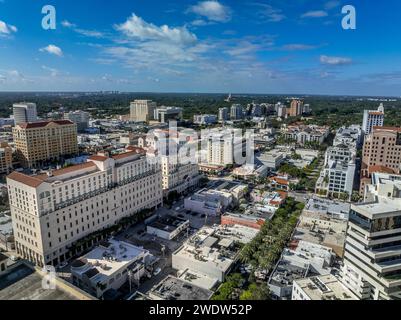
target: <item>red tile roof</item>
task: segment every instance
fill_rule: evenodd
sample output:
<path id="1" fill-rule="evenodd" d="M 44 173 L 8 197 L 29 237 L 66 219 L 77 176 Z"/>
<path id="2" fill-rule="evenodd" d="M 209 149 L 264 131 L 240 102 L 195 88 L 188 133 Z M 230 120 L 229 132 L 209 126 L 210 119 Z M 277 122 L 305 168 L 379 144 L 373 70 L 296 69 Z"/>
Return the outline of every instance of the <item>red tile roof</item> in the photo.
<path id="1" fill-rule="evenodd" d="M 134 155 L 137 155 L 138 153 L 134 151 L 130 151 L 128 152 L 127 152 L 119 154 L 118 154 L 111 157 L 115 160 L 119 160 L 124 159 L 130 157 Z"/>
<path id="2" fill-rule="evenodd" d="M 384 173 L 393 174 L 396 172 L 392 169 L 384 166 L 378 165 L 374 166 L 369 166 L 368 171 L 370 172 L 368 173 L 373 173 L 377 172 Z"/>
<path id="3" fill-rule="evenodd" d="M 16 181 L 24 184 L 34 188 L 38 187 L 39 185 L 43 183 L 43 182 L 44 181 L 36 176 L 29 176 L 15 171 L 6 177 L 8 178 L 8 179 Z"/>
<path id="4" fill-rule="evenodd" d="M 94 155 L 90 157 L 89 156 L 89 160 L 96 161 L 104 162 L 105 161 L 110 158 L 107 158 L 109 157 L 98 155 Z"/>
<path id="5" fill-rule="evenodd" d="M 72 121 L 68 120 L 52 120 L 48 121 L 43 121 L 27 123 L 23 123 L 19 124 L 20 127 L 24 129 L 41 128 L 45 127 L 51 123 L 53 123 L 59 125 L 70 125 L 74 124 Z"/>

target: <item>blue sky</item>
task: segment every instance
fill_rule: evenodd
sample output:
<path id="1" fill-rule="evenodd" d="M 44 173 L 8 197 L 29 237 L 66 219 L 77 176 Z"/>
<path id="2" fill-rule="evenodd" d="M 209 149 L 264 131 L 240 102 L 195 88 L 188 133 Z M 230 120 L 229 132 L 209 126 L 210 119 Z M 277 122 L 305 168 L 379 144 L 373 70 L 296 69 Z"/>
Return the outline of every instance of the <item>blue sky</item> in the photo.
<path id="1" fill-rule="evenodd" d="M 293 93 L 306 94 L 401 95 L 401 2 L 397 0 L 376 1 L 348 0 L 253 0 L 249 1 L 233 0 L 218 1 L 102 0 L 60 1 L 0 0 L 0 90 L 76 91 L 109 90 L 167 92 Z M 41 28 L 42 6 L 52 4 L 57 12 L 57 30 L 45 30 Z M 343 30 L 341 8 L 347 4 L 355 5 L 357 15 L 357 30 Z"/>

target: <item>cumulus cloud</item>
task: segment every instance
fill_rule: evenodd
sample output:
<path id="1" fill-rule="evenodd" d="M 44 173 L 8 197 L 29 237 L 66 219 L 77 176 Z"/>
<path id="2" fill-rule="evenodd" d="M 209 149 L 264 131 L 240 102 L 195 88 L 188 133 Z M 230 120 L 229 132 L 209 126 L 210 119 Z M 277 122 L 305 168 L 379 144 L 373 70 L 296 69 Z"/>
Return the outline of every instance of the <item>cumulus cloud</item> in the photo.
<path id="1" fill-rule="evenodd" d="M 202 1 L 190 7 L 188 11 L 197 14 L 206 18 L 210 21 L 219 22 L 227 22 L 231 20 L 231 9 L 227 6 L 223 5 L 217 1 Z"/>
<path id="2" fill-rule="evenodd" d="M 129 37 L 135 38 L 143 41 L 150 40 L 154 40 L 170 42 L 178 44 L 190 44 L 195 42 L 197 38 L 193 33 L 189 32 L 187 28 L 183 27 L 170 27 L 167 25 L 157 26 L 151 23 L 146 22 L 142 18 L 138 16 L 133 13 L 131 17 L 128 18 L 126 22 L 115 26 L 116 29 L 124 34 Z"/>
<path id="3" fill-rule="evenodd" d="M 302 14 L 301 18 L 318 18 L 327 17 L 328 15 L 328 13 L 326 11 L 322 10 L 317 10 L 315 11 L 309 11 L 303 14 Z"/>
<path id="4" fill-rule="evenodd" d="M 0 20 L 0 35 L 11 35 L 12 33 L 16 33 L 18 31 L 17 27 L 14 26 L 6 23 L 5 22 Z"/>
<path id="5" fill-rule="evenodd" d="M 47 53 L 55 55 L 61 57 L 63 56 L 63 52 L 62 49 L 55 45 L 51 44 L 47 46 L 40 49 L 38 50 L 42 52 L 47 52 Z"/>
<path id="6" fill-rule="evenodd" d="M 345 57 L 340 57 L 323 55 L 321 56 L 320 57 L 320 62 L 325 65 L 330 65 L 334 66 L 351 64 L 353 59 Z"/>

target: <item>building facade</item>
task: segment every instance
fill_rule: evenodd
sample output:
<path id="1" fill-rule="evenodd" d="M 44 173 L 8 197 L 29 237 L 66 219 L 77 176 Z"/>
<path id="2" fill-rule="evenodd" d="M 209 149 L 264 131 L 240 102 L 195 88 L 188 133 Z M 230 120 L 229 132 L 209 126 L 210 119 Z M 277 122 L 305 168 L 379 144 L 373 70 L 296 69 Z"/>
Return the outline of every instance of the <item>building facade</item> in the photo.
<path id="1" fill-rule="evenodd" d="M 0 142 L 0 174 L 7 174 L 11 172 L 13 167 L 12 147 L 11 149 L 6 142 Z"/>
<path id="2" fill-rule="evenodd" d="M 382 127 L 384 124 L 384 107 L 382 103 L 377 110 L 365 110 L 364 112 L 362 129 L 365 135 L 369 135 L 372 132 L 374 127 Z"/>
<path id="3" fill-rule="evenodd" d="M 22 123 L 33 122 L 38 120 L 37 115 L 37 108 L 35 103 L 18 103 L 13 105 L 13 113 L 15 122 L 15 126 Z"/>
<path id="4" fill-rule="evenodd" d="M 16 172 L 9 175 L 7 181 L 16 247 L 18 254 L 36 264 L 41 266 L 50 264 L 55 266 L 69 259 L 73 255 L 81 251 L 80 240 L 94 233 L 115 225 L 122 218 L 132 216 L 145 209 L 152 209 L 160 206 L 162 202 L 162 177 L 160 167 L 148 163 L 142 151 L 134 150 L 110 157 L 106 154 L 93 156 L 86 163 L 39 175 L 30 176 Z"/>
<path id="5" fill-rule="evenodd" d="M 136 122 L 147 122 L 154 119 L 154 114 L 156 107 L 157 109 L 157 104 L 154 102 L 150 100 L 136 100 L 130 103 L 130 120 Z"/>
<path id="6" fill-rule="evenodd" d="M 344 261 L 342 276 L 343 283 L 360 299 L 375 300 L 401 299 L 401 257 L 400 241 L 401 227 L 401 176 L 390 176 L 373 179 L 373 184 L 367 187 L 364 203 L 351 205 L 350 217 L 346 237 Z"/>
<path id="7" fill-rule="evenodd" d="M 64 114 L 64 119 L 69 120 L 76 124 L 77 124 L 77 130 L 80 132 L 84 131 L 89 127 L 90 113 L 79 110 L 76 110 L 78 111 L 72 111 Z"/>
<path id="8" fill-rule="evenodd" d="M 369 183 L 371 172 L 375 171 L 379 167 L 385 170 L 394 172 L 395 173 L 400 173 L 401 167 L 401 129 L 394 127 L 374 127 L 371 133 L 365 137 L 362 160 L 361 173 L 360 194 L 363 195 L 365 184 Z"/>
<path id="9" fill-rule="evenodd" d="M 27 167 L 36 167 L 53 160 L 58 160 L 62 157 L 68 155 L 75 155 L 78 153 L 77 132 L 77 125 L 69 120 L 57 120 L 55 121 L 45 121 L 30 123 L 22 123 L 13 128 L 13 137 L 18 158 L 22 166 Z"/>

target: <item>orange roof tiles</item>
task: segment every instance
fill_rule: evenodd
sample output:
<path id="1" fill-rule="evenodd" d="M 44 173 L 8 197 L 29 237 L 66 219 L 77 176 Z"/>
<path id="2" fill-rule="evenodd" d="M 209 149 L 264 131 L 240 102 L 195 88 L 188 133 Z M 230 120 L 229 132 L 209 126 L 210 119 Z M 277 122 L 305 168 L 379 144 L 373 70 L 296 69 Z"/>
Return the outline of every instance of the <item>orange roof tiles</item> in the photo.
<path id="1" fill-rule="evenodd" d="M 89 160 L 95 161 L 99 161 L 103 162 L 107 160 L 108 158 L 109 157 L 98 155 L 94 155 L 90 157 Z"/>
<path id="2" fill-rule="evenodd" d="M 40 128 L 45 127 L 51 123 L 54 123 L 58 125 L 70 125 L 74 124 L 72 121 L 68 120 L 53 120 L 49 121 L 43 121 L 28 123 L 23 123 L 19 124 L 20 127 L 25 129 Z"/>
<path id="3" fill-rule="evenodd" d="M 43 183 L 43 180 L 35 176 L 29 176 L 15 171 L 13 172 L 7 176 L 7 178 L 24 184 L 34 188 L 38 187 L 39 185 Z"/>

